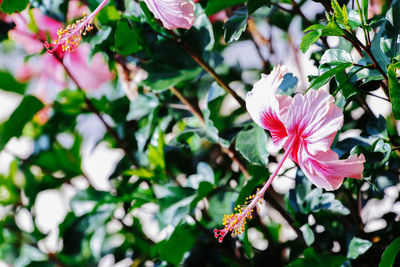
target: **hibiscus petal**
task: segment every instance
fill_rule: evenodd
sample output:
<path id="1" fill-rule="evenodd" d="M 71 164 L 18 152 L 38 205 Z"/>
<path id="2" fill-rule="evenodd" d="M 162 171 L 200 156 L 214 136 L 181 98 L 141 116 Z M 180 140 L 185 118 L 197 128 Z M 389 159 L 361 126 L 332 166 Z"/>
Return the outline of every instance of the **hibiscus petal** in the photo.
<path id="1" fill-rule="evenodd" d="M 64 57 L 64 63 L 82 88 L 86 90 L 94 90 L 98 89 L 103 84 L 109 81 L 113 78 L 113 74 L 109 70 L 108 66 L 105 61 L 101 54 L 95 54 L 89 63 L 90 44 L 84 43 L 75 51 L 71 53 L 67 53 Z"/>
<path id="2" fill-rule="evenodd" d="M 144 1 L 151 12 L 153 13 L 156 18 L 161 20 L 165 28 L 170 29 L 182 28 L 189 29 L 193 26 L 195 20 L 194 5 L 186 0 L 144 0 Z"/>
<path id="3" fill-rule="evenodd" d="M 279 66 L 274 68 L 269 75 L 262 74 L 262 78 L 256 83 L 251 91 L 246 94 L 246 107 L 253 120 L 261 127 L 270 131 L 273 142 L 277 145 L 281 144 L 283 140 L 287 137 L 287 130 L 282 122 L 285 118 L 292 100 L 291 96 L 277 95 L 275 93 L 283 79 L 283 77 L 287 71 L 284 67 Z"/>
<path id="4" fill-rule="evenodd" d="M 298 159 L 298 163 L 304 173 L 317 187 L 321 187 L 327 190 L 335 190 L 341 186 L 345 177 L 358 179 L 362 179 L 365 159 L 363 153 L 359 156 L 353 155 L 347 159 L 343 160 L 340 160 L 337 153 L 331 150 L 325 152 L 321 152 L 316 155 L 309 154 L 306 149 L 302 148 L 299 152 Z"/>
<path id="5" fill-rule="evenodd" d="M 314 155 L 321 151 L 328 151 L 335 137 L 336 133 L 341 127 L 343 123 L 343 114 L 340 108 L 334 104 L 334 98 L 328 93 L 321 89 L 317 91 L 313 90 L 308 91 L 305 95 L 297 94 L 294 98 L 292 104 L 289 109 L 285 123 L 286 128 L 289 135 L 296 135 L 302 138 L 304 144 L 309 152 Z"/>

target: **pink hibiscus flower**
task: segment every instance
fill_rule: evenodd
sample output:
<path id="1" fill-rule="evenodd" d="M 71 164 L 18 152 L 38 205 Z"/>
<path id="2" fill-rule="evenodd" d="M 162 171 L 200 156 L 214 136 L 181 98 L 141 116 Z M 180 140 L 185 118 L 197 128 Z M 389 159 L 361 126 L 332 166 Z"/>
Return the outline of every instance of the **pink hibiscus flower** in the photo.
<path id="1" fill-rule="evenodd" d="M 172 29 L 181 28 L 190 29 L 193 25 L 195 20 L 194 5 L 186 0 L 144 0 L 147 6 L 157 19 L 161 20 L 161 21 L 166 29 Z"/>
<path id="2" fill-rule="evenodd" d="M 72 53 L 63 53 L 60 48 L 56 51 L 62 59 L 64 64 L 82 87 L 87 90 L 93 90 L 97 89 L 103 84 L 111 80 L 113 76 L 101 54 L 96 54 L 89 61 L 90 48 L 90 44 L 84 44 L 77 49 Z M 29 15 L 26 10 L 20 14 L 15 14 L 11 16 L 12 19 L 17 26 L 9 32 L 10 38 L 23 45 L 26 51 L 31 54 L 40 53 L 43 49 L 43 41 L 48 33 L 51 38 L 57 38 L 57 31 L 62 27 L 61 23 L 51 18 L 41 14 L 38 9 L 33 9 L 32 12 L 38 32 L 32 32 L 28 27 Z M 17 72 L 17 77 L 25 81 L 33 77 L 38 76 L 40 81 L 40 90 L 38 90 L 43 97 L 44 91 L 50 81 L 54 82 L 61 88 L 66 86 L 64 67 L 55 57 L 48 54 L 40 55 L 39 59 L 33 63 L 29 61 L 22 66 Z"/>
<path id="3" fill-rule="evenodd" d="M 246 106 L 253 120 L 261 127 L 270 131 L 273 143 L 284 148 L 285 152 L 278 166 L 265 185 L 255 195 L 248 197 L 246 205 L 236 207 L 237 213 L 225 216 L 223 220 L 224 229 L 220 230 L 214 229 L 215 236 L 221 242 L 226 234 L 231 230 L 235 235 L 243 232 L 246 219 L 252 217 L 253 208 L 261 201 L 266 191 L 278 173 L 285 160 L 289 157 L 298 164 L 304 173 L 317 187 L 321 187 L 327 190 L 334 190 L 340 187 L 345 177 L 358 179 L 362 178 L 364 158 L 362 154 L 358 157 L 354 155 L 347 159 L 340 160 L 337 153 L 329 149 L 336 135 L 343 123 L 343 113 L 334 103 L 334 98 L 328 93 L 321 89 L 317 91 L 311 90 L 304 95 L 298 94 L 294 97 L 275 94 L 287 70 L 279 66 L 268 75 L 263 75 L 261 80 L 257 82 L 251 92 L 246 95 Z"/>

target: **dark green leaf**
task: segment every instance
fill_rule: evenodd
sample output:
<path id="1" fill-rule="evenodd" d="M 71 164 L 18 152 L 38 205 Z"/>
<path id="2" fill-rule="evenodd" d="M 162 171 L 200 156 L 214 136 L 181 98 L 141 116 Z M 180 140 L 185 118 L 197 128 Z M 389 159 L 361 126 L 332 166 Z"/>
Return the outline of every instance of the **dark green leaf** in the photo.
<path id="1" fill-rule="evenodd" d="M 26 89 L 26 84 L 23 84 L 16 81 L 14 77 L 10 73 L 2 71 L 0 71 L 0 89 L 4 90 L 5 91 L 14 92 L 20 94 L 24 94 Z"/>
<path id="2" fill-rule="evenodd" d="M 397 256 L 400 251 L 400 237 L 398 237 L 387 247 L 382 255 L 380 263 L 379 262 L 379 267 L 393 267 L 394 265 L 395 260 Z"/>
<path id="3" fill-rule="evenodd" d="M 193 233 L 193 227 L 186 224 L 184 224 L 176 227 L 169 239 L 159 244 L 158 248 L 161 258 L 177 266 L 182 260 L 185 253 L 191 249 L 196 239 Z"/>
<path id="4" fill-rule="evenodd" d="M 230 43 L 239 40 L 240 37 L 242 33 L 246 30 L 248 17 L 248 13 L 247 6 L 244 6 L 234 11 L 234 13 L 225 24 L 224 27 L 225 30 L 224 35 L 225 42 Z"/>
<path id="5" fill-rule="evenodd" d="M 396 69 L 400 69 L 400 62 L 397 62 L 399 63 L 389 65 L 388 70 L 388 83 L 390 98 L 392 104 L 392 108 L 394 116 L 396 120 L 400 120 L 400 83 L 397 77 Z"/>
<path id="6" fill-rule="evenodd" d="M 4 148 L 8 141 L 13 137 L 19 137 L 22 133 L 22 131 L 26 123 L 30 121 L 37 112 L 41 110 L 44 106 L 40 100 L 35 97 L 31 95 L 26 95 L 22 100 L 18 107 L 14 111 L 8 120 L 1 125 L 0 126 L 0 150 Z"/>
<path id="7" fill-rule="evenodd" d="M 303 253 L 304 257 L 305 258 L 299 258 L 288 265 L 290 267 L 300 267 L 319 266 L 323 266 L 338 267 L 342 266 L 342 265 L 346 259 L 346 258 L 340 255 L 336 255 L 324 254 L 321 255 L 316 253 L 313 248 L 309 247 L 311 248 L 306 248 Z"/>
<path id="8" fill-rule="evenodd" d="M 139 51 L 142 49 L 142 45 L 140 43 L 141 32 L 140 29 L 139 24 L 127 19 L 123 19 L 118 21 L 117 27 L 115 35 L 115 45 L 117 53 L 126 56 Z"/>
<path id="9" fill-rule="evenodd" d="M 146 71 L 152 73 L 143 83 L 151 88 L 152 90 L 159 91 L 165 90 L 172 86 L 174 86 L 185 81 L 194 79 L 201 73 L 201 68 L 197 67 L 190 69 L 179 69 L 171 67 L 152 64 L 145 67 Z"/>
<path id="10" fill-rule="evenodd" d="M 5 13 L 11 14 L 15 12 L 20 12 L 24 10 L 27 6 L 29 2 L 29 0 L 4 0 L 1 2 L 0 9 Z"/>
<path id="11" fill-rule="evenodd" d="M 254 13 L 256 10 L 263 6 L 267 5 L 269 6 L 271 1 L 269 0 L 268 1 L 262 0 L 249 0 L 247 4 L 249 13 L 250 14 Z"/>
<path id="12" fill-rule="evenodd" d="M 317 77 L 317 78 L 313 80 L 309 88 L 311 89 L 314 88 L 319 88 L 326 84 L 333 76 L 351 66 L 353 64 L 351 63 L 345 63 L 341 64 Z"/>
<path id="13" fill-rule="evenodd" d="M 207 3 L 206 9 L 205 9 L 207 16 L 214 14 L 221 10 L 225 9 L 225 8 L 240 4 L 244 3 L 248 0 L 228 0 L 224 1 L 218 0 L 209 0 Z"/>

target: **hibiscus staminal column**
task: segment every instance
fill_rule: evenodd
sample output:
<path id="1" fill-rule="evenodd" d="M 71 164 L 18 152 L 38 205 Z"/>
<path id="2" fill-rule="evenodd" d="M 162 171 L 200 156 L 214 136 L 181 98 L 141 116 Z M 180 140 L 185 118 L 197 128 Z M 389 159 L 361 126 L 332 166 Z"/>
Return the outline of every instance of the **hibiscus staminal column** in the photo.
<path id="1" fill-rule="evenodd" d="M 51 54 L 57 49 L 61 46 L 63 52 L 74 52 L 80 44 L 82 40 L 82 35 L 84 36 L 94 28 L 92 24 L 94 18 L 107 3 L 110 0 L 103 0 L 97 8 L 89 15 L 83 14 L 84 16 L 83 18 L 70 25 L 63 29 L 63 28 L 59 29 L 57 33 L 58 39 L 53 41 L 52 43 L 45 42 L 45 46 L 49 54 Z"/>
<path id="2" fill-rule="evenodd" d="M 218 240 L 221 243 L 228 232 L 232 232 L 231 235 L 238 235 L 244 232 L 247 219 L 252 219 L 255 206 L 258 204 L 256 203 L 262 204 L 263 198 L 267 190 L 272 183 L 274 179 L 277 175 L 283 164 L 291 152 L 296 140 L 294 138 L 289 141 L 289 145 L 275 170 L 268 180 L 261 189 L 259 188 L 257 189 L 257 193 L 246 198 L 246 202 L 245 205 L 238 205 L 235 209 L 235 213 L 229 215 L 225 215 L 223 219 L 224 229 L 214 229 L 214 235 Z"/>

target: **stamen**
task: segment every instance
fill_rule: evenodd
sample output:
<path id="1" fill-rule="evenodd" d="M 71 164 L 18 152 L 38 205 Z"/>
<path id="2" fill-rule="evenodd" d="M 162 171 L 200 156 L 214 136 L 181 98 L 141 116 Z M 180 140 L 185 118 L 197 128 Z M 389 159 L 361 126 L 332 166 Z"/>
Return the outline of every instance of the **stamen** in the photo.
<path id="1" fill-rule="evenodd" d="M 262 204 L 264 194 L 271 184 L 274 179 L 277 175 L 284 162 L 290 154 L 292 150 L 296 143 L 296 139 L 288 140 L 289 144 L 283 156 L 274 172 L 265 184 L 261 189 L 257 188 L 257 193 L 246 198 L 245 205 L 239 205 L 234 208 L 235 213 L 228 215 L 224 215 L 223 222 L 224 228 L 219 230 L 214 228 L 214 235 L 218 240 L 221 243 L 228 232 L 232 232 L 232 236 L 239 235 L 245 231 L 246 222 L 247 218 L 252 220 L 253 214 L 253 210 L 257 203 Z"/>
<path id="2" fill-rule="evenodd" d="M 55 50 L 61 46 L 63 52 L 74 52 L 80 44 L 82 40 L 82 35 L 84 36 L 93 29 L 93 19 L 105 5 L 109 0 L 103 0 L 99 6 L 89 15 L 83 14 L 84 17 L 74 23 L 69 25 L 64 29 L 62 28 L 57 31 L 58 39 L 53 41 L 52 43 L 45 42 L 44 46 L 48 51 L 49 54 L 53 54 Z"/>

